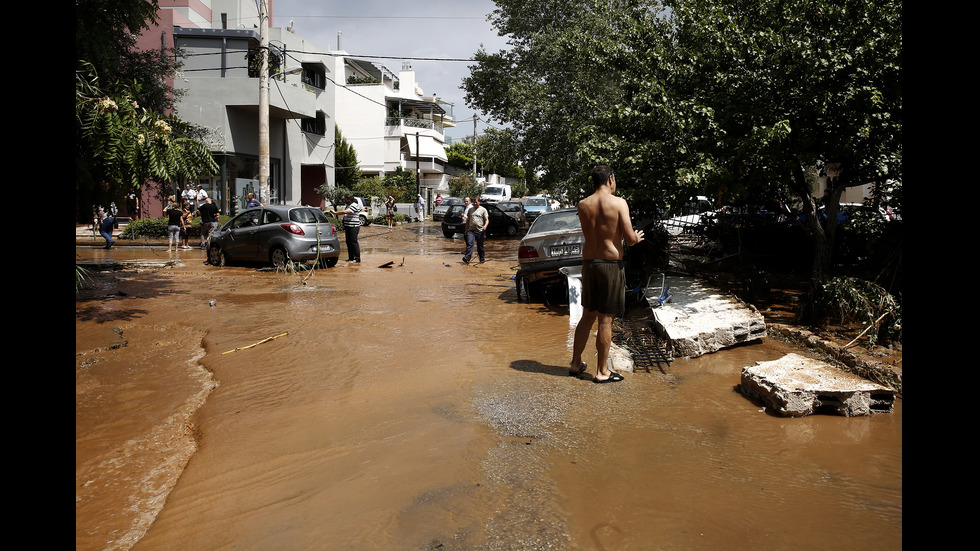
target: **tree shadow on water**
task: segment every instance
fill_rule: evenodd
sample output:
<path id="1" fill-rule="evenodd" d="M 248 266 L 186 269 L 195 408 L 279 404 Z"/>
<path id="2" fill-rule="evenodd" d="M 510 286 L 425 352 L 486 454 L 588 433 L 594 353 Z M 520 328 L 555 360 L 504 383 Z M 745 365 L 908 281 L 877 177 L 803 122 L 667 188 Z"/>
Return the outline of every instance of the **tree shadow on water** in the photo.
<path id="1" fill-rule="evenodd" d="M 125 301 L 134 298 L 145 299 L 174 294 L 173 284 L 164 277 L 153 275 L 143 278 L 138 281 L 127 281 L 115 272 L 96 272 L 89 273 L 88 280 L 76 291 L 76 309 L 75 318 L 76 322 L 93 321 L 99 323 L 130 321 L 146 316 L 148 311 L 142 308 L 126 307 Z"/>

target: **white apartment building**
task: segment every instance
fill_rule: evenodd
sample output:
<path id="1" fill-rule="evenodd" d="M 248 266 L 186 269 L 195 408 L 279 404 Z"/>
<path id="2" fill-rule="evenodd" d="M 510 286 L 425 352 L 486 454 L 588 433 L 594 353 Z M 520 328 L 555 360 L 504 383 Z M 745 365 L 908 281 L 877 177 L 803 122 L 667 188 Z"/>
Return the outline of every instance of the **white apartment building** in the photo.
<path id="1" fill-rule="evenodd" d="M 409 63 L 404 63 L 397 75 L 382 64 L 364 59 L 351 58 L 345 51 L 334 51 L 334 63 L 332 74 L 337 75 L 335 97 L 336 124 L 356 152 L 362 173 L 365 177 L 380 176 L 394 172 L 399 167 L 407 171 L 421 173 L 421 186 L 434 196 L 434 190 L 448 190 L 448 177 L 446 173 L 445 128 L 454 126 L 451 113 L 447 113 L 442 102 L 436 96 L 425 96 L 416 79 L 415 72 Z"/>

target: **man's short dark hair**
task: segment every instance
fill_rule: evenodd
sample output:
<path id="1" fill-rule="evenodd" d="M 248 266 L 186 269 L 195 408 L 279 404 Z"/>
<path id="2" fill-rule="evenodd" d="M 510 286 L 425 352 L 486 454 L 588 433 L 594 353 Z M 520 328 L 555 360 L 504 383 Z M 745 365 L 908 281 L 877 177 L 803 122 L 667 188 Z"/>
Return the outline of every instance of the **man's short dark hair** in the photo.
<path id="1" fill-rule="evenodd" d="M 613 176 L 613 171 L 611 167 L 607 165 L 597 165 L 593 170 L 591 175 L 592 179 L 593 189 L 595 190 L 599 189 L 602 185 L 606 184 L 611 176 Z"/>

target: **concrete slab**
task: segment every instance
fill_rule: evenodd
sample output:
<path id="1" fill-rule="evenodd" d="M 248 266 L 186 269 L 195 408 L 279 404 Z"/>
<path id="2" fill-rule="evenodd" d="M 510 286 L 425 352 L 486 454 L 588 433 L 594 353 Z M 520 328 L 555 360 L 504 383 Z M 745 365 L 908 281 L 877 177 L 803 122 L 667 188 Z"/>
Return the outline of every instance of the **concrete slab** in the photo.
<path id="1" fill-rule="evenodd" d="M 738 389 L 744 396 L 759 401 L 772 411 L 784 417 L 799 417 L 819 413 L 828 413 L 846 416 L 863 416 L 879 413 L 892 413 L 896 394 L 892 389 L 872 382 L 822 362 L 794 354 L 788 354 L 782 358 L 743 368 Z"/>
<path id="2" fill-rule="evenodd" d="M 666 277 L 670 297 L 667 302 L 658 305 L 658 299 L 661 295 L 661 280 L 651 277 L 651 284 L 656 284 L 645 289 L 644 294 L 653 311 L 655 329 L 667 339 L 673 357 L 691 358 L 746 342 L 766 337 L 766 324 L 763 316 L 755 307 L 709 286 L 692 277 Z"/>

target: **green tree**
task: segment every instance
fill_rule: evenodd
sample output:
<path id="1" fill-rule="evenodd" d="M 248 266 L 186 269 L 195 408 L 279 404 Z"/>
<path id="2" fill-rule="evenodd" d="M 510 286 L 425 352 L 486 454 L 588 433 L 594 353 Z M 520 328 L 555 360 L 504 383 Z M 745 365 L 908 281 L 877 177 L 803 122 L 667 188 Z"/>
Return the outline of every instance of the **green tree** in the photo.
<path id="1" fill-rule="evenodd" d="M 164 116 L 141 107 L 135 98 L 139 96 L 139 84 L 128 86 L 119 82 L 107 89 L 100 88 L 95 72 L 77 71 L 76 76 L 76 131 L 78 140 L 76 146 L 76 195 L 105 200 L 115 200 L 139 188 L 148 179 L 168 181 L 217 173 L 218 167 L 205 143 L 189 136 L 194 131 L 190 125 L 173 116 Z"/>
<path id="2" fill-rule="evenodd" d="M 501 130 L 489 128 L 484 134 L 478 137 L 476 150 L 488 172 L 511 178 L 524 178 L 524 170 L 519 164 L 520 154 L 518 138 L 515 132 L 509 129 Z"/>
<path id="3" fill-rule="evenodd" d="M 178 52 L 163 49 L 139 50 L 136 43 L 139 33 L 150 28 L 150 23 L 156 21 L 159 8 L 158 0 L 75 0 L 76 40 L 76 71 L 95 72 L 99 77 L 104 87 L 116 81 L 140 83 L 139 90 L 129 90 L 135 95 L 135 100 L 144 108 L 157 113 L 164 113 L 173 108 L 175 96 L 174 91 L 162 77 L 173 76 L 175 70 L 180 66 Z"/>
<path id="4" fill-rule="evenodd" d="M 157 18 L 158 4 L 157 0 L 76 0 L 76 140 L 76 218 L 81 221 L 87 218 L 91 206 L 121 200 L 123 196 L 140 188 L 147 179 L 165 181 L 216 173 L 218 168 L 205 144 L 206 130 L 184 122 L 172 113 L 175 91 L 166 83 L 179 67 L 179 52 L 172 50 L 138 50 L 135 39 Z"/>
<path id="5" fill-rule="evenodd" d="M 449 183 L 449 187 L 451 196 L 463 198 L 464 197 L 478 197 L 483 191 L 484 185 L 476 181 L 472 172 L 467 172 L 450 178 Z"/>
<path id="6" fill-rule="evenodd" d="M 414 202 L 418 193 L 418 182 L 415 172 L 405 170 L 399 166 L 391 173 L 385 175 L 383 179 L 383 183 L 385 187 L 396 200 L 402 202 Z"/>
<path id="7" fill-rule="evenodd" d="M 359 167 L 359 162 L 355 149 L 346 139 L 342 134 L 341 129 L 335 125 L 335 186 L 350 189 L 355 187 L 362 176 L 362 172 Z"/>
<path id="8" fill-rule="evenodd" d="M 749 0 L 570 0 L 559 5 L 549 0 L 497 0 L 491 21 L 512 47 L 495 53 L 480 50 L 463 85 L 469 103 L 514 128 L 517 152 L 529 174 L 544 173 L 536 185 L 561 192 L 572 202 L 587 191 L 585 175 L 597 162 L 615 167 L 619 186 L 639 214 L 698 195 L 721 195 L 726 201 L 783 190 L 793 193 L 808 214 L 806 228 L 814 246 L 813 276 L 820 280 L 830 267 L 836 216 L 830 211 L 828 225 L 819 224 L 812 195 L 813 177 L 822 172 L 836 175 L 831 181 L 834 199 L 848 186 L 901 180 L 902 60 L 902 9 L 900 1 L 844 0 L 786 0 L 778 3 Z"/>
<path id="9" fill-rule="evenodd" d="M 902 2 L 873 0 L 758 2 L 743 0 L 678 0 L 666 2 L 672 9 L 672 36 L 677 46 L 672 50 L 670 87 L 704 112 L 707 132 L 697 137 L 696 147 L 719 168 L 723 181 L 738 191 L 783 184 L 798 198 L 808 219 L 805 228 L 815 247 L 813 274 L 817 280 L 827 276 L 832 261 L 838 199 L 846 187 L 897 180 L 902 178 Z M 819 223 L 809 174 L 830 175 L 831 195 L 826 224 Z"/>
<path id="10" fill-rule="evenodd" d="M 473 170 L 473 144 L 462 141 L 457 141 L 445 148 L 447 156 L 447 161 L 450 166 L 466 170 Z"/>

